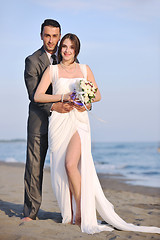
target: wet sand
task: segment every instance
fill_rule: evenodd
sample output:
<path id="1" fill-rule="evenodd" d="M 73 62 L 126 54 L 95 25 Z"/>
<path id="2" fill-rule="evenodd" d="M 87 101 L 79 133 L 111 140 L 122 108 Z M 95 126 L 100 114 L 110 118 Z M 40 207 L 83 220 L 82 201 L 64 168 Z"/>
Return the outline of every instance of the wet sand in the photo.
<path id="1" fill-rule="evenodd" d="M 78 226 L 61 223 L 61 216 L 55 197 L 54 197 L 51 185 L 49 169 L 46 168 L 44 172 L 43 193 L 43 198 L 41 207 L 36 221 L 26 222 L 21 222 L 23 207 L 23 200 L 24 188 L 23 184 L 24 172 L 24 164 L 16 163 L 6 163 L 0 162 L 0 240 L 26 240 L 31 239 L 29 240 L 47 239 L 68 240 L 73 239 L 80 240 L 99 240 L 103 239 L 108 240 L 125 240 L 129 239 L 134 240 L 160 240 L 160 235 L 156 234 L 133 232 L 128 232 L 115 230 L 112 232 L 102 232 L 97 234 L 91 235 L 82 232 Z M 116 211 L 125 221 L 139 225 L 155 226 L 160 227 L 160 188 L 156 188 L 130 185 L 125 183 L 121 176 L 106 175 L 98 175 L 105 194 L 108 199 L 114 206 Z M 99 220 L 103 219 L 97 214 Z"/>

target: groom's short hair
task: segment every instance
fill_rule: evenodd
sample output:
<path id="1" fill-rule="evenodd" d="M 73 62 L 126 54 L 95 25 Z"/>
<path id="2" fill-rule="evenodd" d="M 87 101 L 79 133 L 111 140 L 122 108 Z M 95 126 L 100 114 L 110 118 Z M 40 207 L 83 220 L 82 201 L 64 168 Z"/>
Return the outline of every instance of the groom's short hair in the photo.
<path id="1" fill-rule="evenodd" d="M 51 19 L 48 19 L 44 20 L 44 21 L 41 26 L 41 35 L 42 35 L 44 27 L 46 26 L 50 26 L 55 27 L 60 29 L 60 34 L 61 32 L 61 27 L 59 23 L 55 20 Z"/>

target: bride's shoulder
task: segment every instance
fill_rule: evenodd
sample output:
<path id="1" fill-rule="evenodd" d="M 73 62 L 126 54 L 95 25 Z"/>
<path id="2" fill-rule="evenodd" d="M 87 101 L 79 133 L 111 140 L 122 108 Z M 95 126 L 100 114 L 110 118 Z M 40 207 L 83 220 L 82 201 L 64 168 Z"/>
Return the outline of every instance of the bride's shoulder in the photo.
<path id="1" fill-rule="evenodd" d="M 76 63 L 80 66 L 80 67 L 88 69 L 90 69 L 89 65 L 85 64 Z"/>
<path id="2" fill-rule="evenodd" d="M 58 64 L 54 65 L 49 65 L 48 68 L 49 69 L 53 72 L 58 71 Z"/>
<path id="3" fill-rule="evenodd" d="M 88 65 L 87 64 L 83 64 L 77 63 L 80 67 L 82 69 L 87 69 L 88 67 Z"/>
<path id="4" fill-rule="evenodd" d="M 75 63 L 78 64 L 80 66 L 88 66 L 85 64 L 79 63 Z"/>
<path id="5" fill-rule="evenodd" d="M 58 70 L 58 65 L 49 65 L 46 71 L 48 70 L 48 73 L 54 75 L 56 74 L 57 76 Z"/>
<path id="6" fill-rule="evenodd" d="M 54 69 L 58 68 L 58 65 L 60 64 L 55 64 L 57 65 L 50 65 L 47 67 Z"/>

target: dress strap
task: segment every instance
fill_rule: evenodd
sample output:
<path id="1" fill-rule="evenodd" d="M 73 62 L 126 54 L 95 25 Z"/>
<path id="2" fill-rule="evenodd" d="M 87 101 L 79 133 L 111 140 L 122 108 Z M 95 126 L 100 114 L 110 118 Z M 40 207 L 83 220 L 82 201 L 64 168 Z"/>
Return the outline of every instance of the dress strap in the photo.
<path id="1" fill-rule="evenodd" d="M 56 65 L 52 65 L 48 66 L 50 67 L 50 80 L 52 84 L 54 84 L 56 80 L 57 78 L 58 80 L 58 66 Z"/>
<path id="2" fill-rule="evenodd" d="M 87 79 L 87 69 L 86 64 L 80 64 L 80 68 L 82 72 L 85 79 Z"/>

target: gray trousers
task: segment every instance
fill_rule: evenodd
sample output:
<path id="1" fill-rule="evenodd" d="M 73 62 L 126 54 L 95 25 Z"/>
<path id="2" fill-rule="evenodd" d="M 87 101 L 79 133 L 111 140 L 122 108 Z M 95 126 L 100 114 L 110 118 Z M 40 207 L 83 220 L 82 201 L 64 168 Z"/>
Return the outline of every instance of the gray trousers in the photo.
<path id="1" fill-rule="evenodd" d="M 25 170 L 24 181 L 25 190 L 24 197 L 24 208 L 23 212 L 25 217 L 29 217 L 35 220 L 42 201 L 42 191 L 43 171 L 44 163 L 48 147 L 48 134 L 36 136 L 31 134 L 28 134 L 27 145 L 27 154 Z"/>

